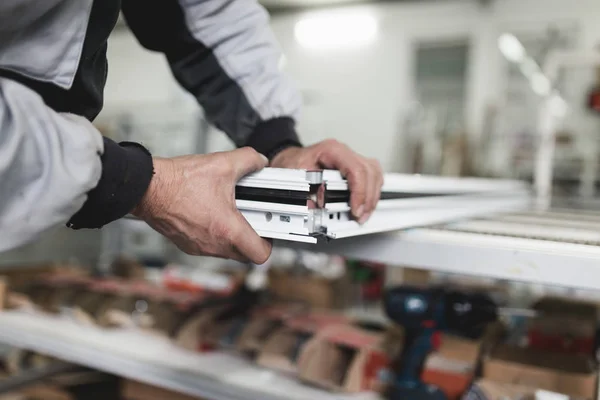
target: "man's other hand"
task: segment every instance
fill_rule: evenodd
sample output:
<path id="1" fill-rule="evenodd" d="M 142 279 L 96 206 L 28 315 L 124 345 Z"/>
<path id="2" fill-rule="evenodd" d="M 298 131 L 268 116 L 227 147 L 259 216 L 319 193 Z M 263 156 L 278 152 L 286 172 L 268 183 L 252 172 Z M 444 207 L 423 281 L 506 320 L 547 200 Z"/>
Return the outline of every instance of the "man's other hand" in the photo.
<path id="1" fill-rule="evenodd" d="M 368 159 L 354 152 L 347 146 L 335 140 L 329 139 L 306 148 L 290 147 L 283 150 L 274 157 L 270 166 L 280 168 L 318 169 L 322 168 L 339 170 L 348 181 L 351 194 L 350 204 L 353 216 L 361 223 L 366 222 L 375 208 L 379 200 L 383 183 L 383 174 L 382 169 L 378 161 L 373 159 Z"/>
<path id="2" fill-rule="evenodd" d="M 154 158 L 155 173 L 148 190 L 141 202 L 132 213 L 144 220 L 157 231 L 168 238 L 187 254 L 215 256 L 263 264 L 271 254 L 271 242 L 261 239 L 237 209 L 235 202 L 235 185 L 243 176 L 266 167 L 268 162 L 266 158 L 250 148 L 243 148 L 234 151 L 202 155 L 192 155 L 168 159 Z"/>

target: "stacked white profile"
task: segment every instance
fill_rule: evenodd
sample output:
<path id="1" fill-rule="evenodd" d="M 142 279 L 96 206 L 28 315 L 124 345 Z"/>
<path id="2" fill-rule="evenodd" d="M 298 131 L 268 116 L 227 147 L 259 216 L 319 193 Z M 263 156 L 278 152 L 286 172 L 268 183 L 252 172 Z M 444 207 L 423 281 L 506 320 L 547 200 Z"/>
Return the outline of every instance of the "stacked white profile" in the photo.
<path id="1" fill-rule="evenodd" d="M 361 225 L 352 216 L 348 201 L 350 194 L 348 183 L 337 171 L 326 170 L 322 171 L 290 170 L 268 168 L 243 179 L 237 184 L 236 203 L 238 208 L 253 227 L 262 237 L 300 242 L 316 243 L 319 238 L 336 239 L 450 222 L 457 220 L 525 209 L 530 206 L 531 199 L 527 185 L 517 181 L 465 178 L 450 178 L 395 174 L 386 174 L 382 191 L 382 198 L 368 221 Z"/>

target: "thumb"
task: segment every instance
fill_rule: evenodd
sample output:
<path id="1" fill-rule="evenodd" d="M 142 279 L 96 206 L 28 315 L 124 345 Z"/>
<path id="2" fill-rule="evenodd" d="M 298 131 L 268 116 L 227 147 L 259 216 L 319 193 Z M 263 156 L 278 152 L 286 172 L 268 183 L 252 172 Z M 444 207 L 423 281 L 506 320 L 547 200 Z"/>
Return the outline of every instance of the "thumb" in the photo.
<path id="1" fill-rule="evenodd" d="M 270 255 L 272 250 L 272 243 L 268 240 L 261 238 L 242 214 L 236 211 L 234 219 L 236 220 L 234 224 L 237 228 L 235 241 L 233 242 L 236 250 L 244 257 L 257 264 L 262 264 L 266 262 Z"/>
<path id="2" fill-rule="evenodd" d="M 268 158 L 249 147 L 233 150 L 232 155 L 235 176 L 237 180 L 253 172 L 259 171 L 268 165 Z"/>

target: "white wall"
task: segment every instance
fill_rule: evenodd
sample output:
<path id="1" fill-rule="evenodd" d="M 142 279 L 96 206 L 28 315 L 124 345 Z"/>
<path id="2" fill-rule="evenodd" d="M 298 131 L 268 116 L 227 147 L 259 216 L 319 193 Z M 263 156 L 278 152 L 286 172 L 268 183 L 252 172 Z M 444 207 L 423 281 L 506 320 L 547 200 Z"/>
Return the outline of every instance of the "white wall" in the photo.
<path id="1" fill-rule="evenodd" d="M 372 13 L 379 21 L 379 34 L 375 43 L 367 48 L 319 51 L 303 48 L 294 41 L 294 23 L 307 14 L 290 15 L 273 18 L 273 27 L 287 58 L 286 71 L 294 77 L 302 90 L 316 93 L 317 97 L 314 104 L 308 104 L 304 109 L 300 126 L 302 136 L 309 144 L 325 137 L 334 137 L 345 142 L 365 155 L 378 158 L 387 170 L 398 164 L 396 159 L 402 144 L 400 134 L 402 114 L 413 97 L 412 81 L 414 60 L 412 47 L 415 36 L 428 36 L 435 40 L 441 37 L 450 39 L 467 38 L 469 31 L 469 26 L 474 19 L 474 8 L 467 2 L 452 2 L 448 4 L 402 5 L 382 5 L 367 7 L 354 7 L 341 12 L 361 12 Z"/>
<path id="2" fill-rule="evenodd" d="M 379 18 L 381 36 L 370 48 L 325 53 L 303 48 L 294 41 L 293 27 L 296 21 L 309 14 L 288 15 L 273 18 L 273 26 L 288 59 L 287 69 L 304 90 L 314 90 L 322 94 L 319 103 L 306 108 L 302 121 L 303 137 L 312 142 L 326 136 L 331 136 L 344 140 L 367 155 L 378 157 L 386 168 L 390 169 L 397 165 L 398 149 L 401 144 L 398 122 L 405 108 L 413 98 L 412 78 L 414 62 L 412 48 L 417 41 L 451 41 L 457 39 L 468 39 L 471 43 L 465 114 L 466 127 L 471 135 L 476 136 L 483 126 L 484 113 L 489 103 L 502 101 L 504 62 L 497 47 L 498 34 L 506 31 L 523 32 L 545 30 L 548 23 L 556 21 L 575 21 L 580 27 L 580 47 L 589 49 L 600 42 L 600 3 L 596 0 L 497 0 L 492 8 L 484 8 L 472 1 L 456 1 L 440 3 L 410 4 L 383 4 L 368 8 L 355 8 L 363 12 L 371 12 Z"/>
<path id="3" fill-rule="evenodd" d="M 293 31 L 295 22 L 306 14 L 290 14 L 273 17 L 272 25 L 287 58 L 286 71 L 297 80 L 299 88 L 311 96 L 306 105 L 299 126 L 305 142 L 312 143 L 327 137 L 334 137 L 344 141 L 366 155 L 379 158 L 386 169 L 396 169 L 402 144 L 400 124 L 403 112 L 413 99 L 412 70 L 414 63 L 413 47 L 417 41 L 469 40 L 471 45 L 465 114 L 466 127 L 471 135 L 477 135 L 482 127 L 485 109 L 490 103 L 502 101 L 504 61 L 497 48 L 497 36 L 504 31 L 524 32 L 543 29 L 553 21 L 575 21 L 580 29 L 580 47 L 589 49 L 600 42 L 600 0 L 497 0 L 491 8 L 482 8 L 476 1 L 457 0 L 441 2 L 426 2 L 422 4 L 397 4 L 387 3 L 354 9 L 373 13 L 380 22 L 378 40 L 368 47 L 355 50 L 333 51 L 313 51 L 300 47 L 295 41 Z M 111 40 L 109 46 L 109 78 L 106 94 L 107 109 L 126 107 L 132 102 L 162 102 L 180 99 L 180 90 L 171 77 L 162 56 L 143 51 L 130 35 L 118 35 Z M 217 134 L 211 136 L 211 150 L 229 147 L 226 139 Z M 347 7 L 339 12 L 353 11 Z"/>
<path id="4" fill-rule="evenodd" d="M 176 100 L 179 92 L 177 83 L 171 75 L 165 57 L 161 54 L 148 51 L 140 46 L 134 36 L 127 31 L 121 31 L 112 35 L 109 41 L 108 52 L 107 56 L 109 65 L 107 83 L 105 90 L 105 113 L 147 104 L 154 105 Z"/>

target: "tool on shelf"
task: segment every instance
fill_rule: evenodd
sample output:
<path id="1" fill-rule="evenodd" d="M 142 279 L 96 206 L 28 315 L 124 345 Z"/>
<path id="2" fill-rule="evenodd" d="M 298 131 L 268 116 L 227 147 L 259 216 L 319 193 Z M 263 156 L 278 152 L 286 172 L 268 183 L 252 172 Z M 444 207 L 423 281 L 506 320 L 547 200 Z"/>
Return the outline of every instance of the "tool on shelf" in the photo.
<path id="1" fill-rule="evenodd" d="M 427 357 L 438 344 L 440 331 L 446 331 L 465 336 L 473 336 L 482 332 L 483 328 L 503 315 L 536 315 L 531 310 L 507 309 L 498 307 L 491 298 L 483 294 L 467 293 L 439 288 L 422 288 L 406 286 L 401 286 L 387 290 L 384 295 L 384 307 L 386 315 L 394 322 L 404 327 L 406 334 L 404 351 L 393 367 L 397 374 L 388 393 L 388 398 L 392 400 L 410 399 L 415 400 L 446 400 L 444 393 L 434 386 L 424 384 L 420 379 L 422 368 Z"/>

